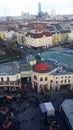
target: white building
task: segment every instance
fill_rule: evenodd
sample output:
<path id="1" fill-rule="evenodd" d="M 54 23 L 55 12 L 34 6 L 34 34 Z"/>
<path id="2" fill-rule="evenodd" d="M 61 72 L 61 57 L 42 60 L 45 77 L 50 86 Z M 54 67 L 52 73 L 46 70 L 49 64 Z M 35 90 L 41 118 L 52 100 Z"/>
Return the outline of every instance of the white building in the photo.
<path id="1" fill-rule="evenodd" d="M 53 69 L 49 63 L 49 65 L 44 63 L 39 63 L 35 65 L 32 67 L 28 64 L 22 64 L 21 67 L 17 63 L 13 63 L 13 64 L 12 66 L 12 62 L 10 65 L 6 65 L 6 64 L 1 66 L 0 64 L 0 66 L 1 70 L 0 68 L 0 89 L 5 90 L 19 90 L 25 86 L 23 85 L 27 83 L 28 78 L 31 85 L 32 83 L 32 88 L 40 92 L 41 91 L 53 89 L 53 90 L 60 89 L 73 89 L 73 72 L 67 70 L 67 71 L 61 67 L 56 67 L 56 65 Z M 24 84 L 23 83 L 22 85 L 22 81 L 25 81 L 23 82 Z"/>
<path id="2" fill-rule="evenodd" d="M 11 39 L 16 35 L 15 32 L 16 31 L 6 31 L 5 34 L 5 38 L 7 39 Z"/>
<path id="3" fill-rule="evenodd" d="M 64 71 L 62 67 L 58 67 L 53 69 L 53 70 L 50 69 L 52 68 L 44 64 L 39 63 L 41 64 L 37 64 L 35 65 L 31 75 L 32 75 L 32 80 L 31 78 L 32 83 L 32 87 L 38 91 L 48 90 L 52 89 L 54 90 L 59 89 L 68 88 L 72 89 L 73 87 L 73 73 L 71 72 L 66 72 L 65 69 Z"/>
<path id="4" fill-rule="evenodd" d="M 19 45 L 23 45 L 24 44 L 24 40 L 25 34 L 22 32 L 16 32 L 17 41 Z"/>
<path id="5" fill-rule="evenodd" d="M 18 71 L 18 67 L 19 67 L 17 63 L 16 62 L 14 63 L 9 63 L 1 65 L 0 66 L 1 67 L 0 72 L 0 90 L 8 90 L 13 91 L 22 89 L 21 88 L 21 75 Z"/>

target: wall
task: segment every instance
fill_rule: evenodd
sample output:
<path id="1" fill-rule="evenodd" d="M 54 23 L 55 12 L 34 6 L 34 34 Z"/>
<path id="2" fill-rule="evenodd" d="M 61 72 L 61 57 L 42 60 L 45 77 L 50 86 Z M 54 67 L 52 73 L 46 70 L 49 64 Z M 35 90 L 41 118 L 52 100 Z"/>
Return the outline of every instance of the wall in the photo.
<path id="1" fill-rule="evenodd" d="M 52 46 L 52 36 L 47 37 L 43 36 L 42 38 L 37 38 L 25 37 L 26 43 L 27 46 L 38 47 L 45 47 Z"/>

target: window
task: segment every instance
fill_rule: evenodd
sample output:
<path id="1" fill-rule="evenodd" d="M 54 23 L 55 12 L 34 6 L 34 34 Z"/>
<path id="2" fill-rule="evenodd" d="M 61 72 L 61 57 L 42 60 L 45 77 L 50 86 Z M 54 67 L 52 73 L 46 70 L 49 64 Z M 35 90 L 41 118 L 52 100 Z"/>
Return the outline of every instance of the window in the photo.
<path id="1" fill-rule="evenodd" d="M 52 83 L 53 83 L 53 80 L 49 81 Z"/>
<path id="2" fill-rule="evenodd" d="M 43 81 L 43 78 L 40 78 L 40 81 Z"/>
<path id="3" fill-rule="evenodd" d="M 34 74 L 34 79 L 37 80 L 37 76 L 35 75 Z"/>
<path id="4" fill-rule="evenodd" d="M 58 79 L 58 77 L 55 78 Z"/>
<path id="5" fill-rule="evenodd" d="M 64 77 L 67 78 L 67 76 Z"/>
<path id="6" fill-rule="evenodd" d="M 70 77 L 71 76 L 67 77 L 70 78 Z"/>
<path id="7" fill-rule="evenodd" d="M 46 76 L 45 79 L 46 82 L 48 80 Z"/>
<path id="8" fill-rule="evenodd" d="M 68 80 L 68 83 L 70 83 L 70 80 Z"/>
<path id="9" fill-rule="evenodd" d="M 58 84 L 58 81 L 56 81 L 56 84 Z"/>
<path id="10" fill-rule="evenodd" d="M 63 80 L 61 80 L 61 83 L 63 83 Z"/>
<path id="11" fill-rule="evenodd" d="M 1 81 L 3 81 L 3 78 L 1 76 Z"/>
<path id="12" fill-rule="evenodd" d="M 63 77 L 62 78 L 63 80 Z"/>
<path id="13" fill-rule="evenodd" d="M 7 77 L 7 81 L 9 81 L 9 77 Z"/>
<path id="14" fill-rule="evenodd" d="M 68 80 L 65 80 L 65 84 L 67 81 Z"/>

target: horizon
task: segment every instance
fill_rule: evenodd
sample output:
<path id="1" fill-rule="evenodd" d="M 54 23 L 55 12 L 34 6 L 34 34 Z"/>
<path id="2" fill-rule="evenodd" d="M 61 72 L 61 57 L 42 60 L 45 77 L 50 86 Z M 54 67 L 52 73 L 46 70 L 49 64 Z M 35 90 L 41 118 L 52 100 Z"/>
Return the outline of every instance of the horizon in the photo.
<path id="1" fill-rule="evenodd" d="M 11 1 L 11 2 L 8 0 L 2 0 L 2 2 L 0 4 L 0 17 L 3 16 L 21 16 L 21 12 L 27 13 L 28 12 L 31 14 L 37 15 L 38 13 L 38 4 L 40 1 L 41 5 L 41 11 L 44 12 L 48 12 L 46 13 L 51 14 L 51 11 L 54 10 L 55 10 L 57 15 L 59 14 L 64 15 L 66 15 L 73 14 L 73 0 L 60 0 L 62 1 L 56 0 L 50 0 L 52 1 L 45 0 L 47 1 L 41 0 L 37 0 L 37 3 L 36 0 L 32 1 L 34 0 L 26 0 L 28 1 L 21 0 Z"/>

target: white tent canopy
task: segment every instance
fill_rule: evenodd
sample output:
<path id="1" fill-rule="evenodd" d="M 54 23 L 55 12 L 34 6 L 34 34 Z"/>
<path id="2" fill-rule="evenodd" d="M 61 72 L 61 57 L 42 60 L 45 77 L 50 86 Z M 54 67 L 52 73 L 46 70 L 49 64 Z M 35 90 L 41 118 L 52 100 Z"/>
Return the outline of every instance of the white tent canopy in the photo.
<path id="1" fill-rule="evenodd" d="M 46 102 L 44 103 L 39 104 L 40 106 L 40 110 L 41 108 L 42 113 L 47 112 L 48 117 L 50 115 L 55 115 L 55 110 L 53 104 L 50 102 Z"/>

